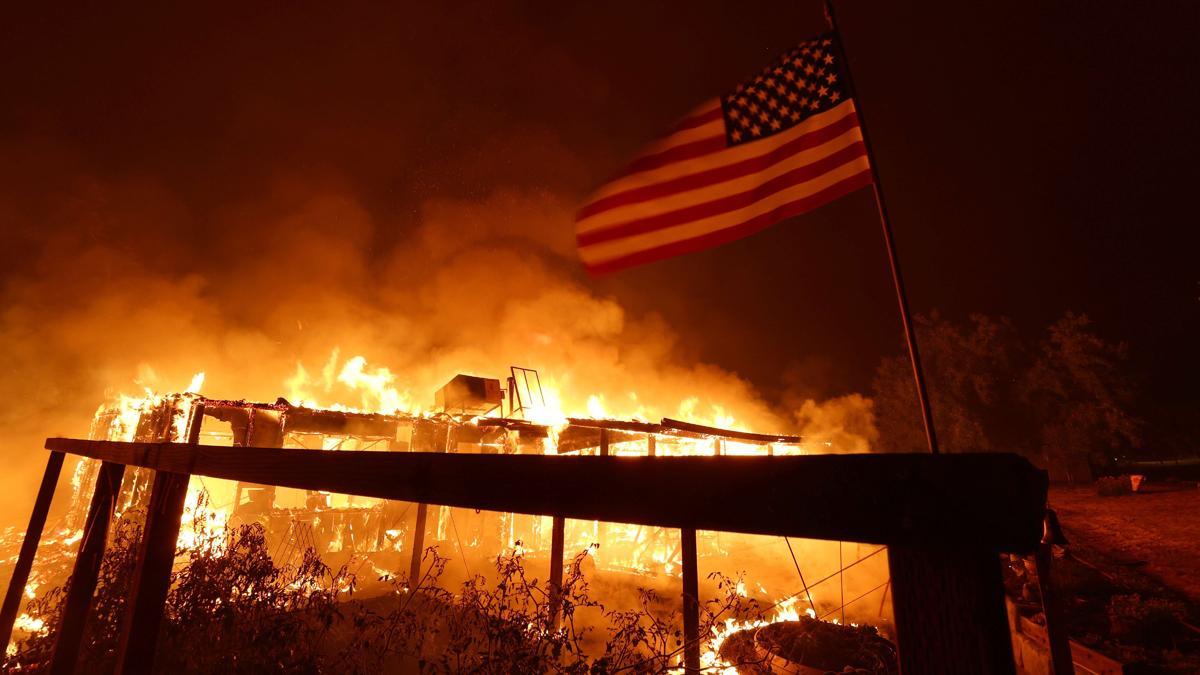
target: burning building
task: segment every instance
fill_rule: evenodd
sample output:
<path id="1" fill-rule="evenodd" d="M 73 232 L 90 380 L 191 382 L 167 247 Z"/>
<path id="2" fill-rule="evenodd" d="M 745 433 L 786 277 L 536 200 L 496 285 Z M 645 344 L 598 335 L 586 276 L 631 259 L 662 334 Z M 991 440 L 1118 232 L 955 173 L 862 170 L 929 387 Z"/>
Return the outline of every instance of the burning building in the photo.
<path id="1" fill-rule="evenodd" d="M 464 578 L 476 573 L 500 552 L 518 552 L 532 567 L 551 570 L 565 555 L 585 551 L 593 584 L 613 597 L 643 586 L 673 591 L 663 597 L 677 597 L 686 555 L 708 571 L 751 571 L 736 592 L 762 599 L 778 619 L 819 618 L 845 623 L 854 620 L 887 627 L 891 621 L 885 556 L 882 547 L 700 531 L 693 552 L 684 551 L 679 530 L 624 524 L 417 504 L 311 490 L 192 477 L 187 503 L 211 510 L 209 518 L 221 525 L 262 524 L 277 562 L 284 565 L 311 548 L 333 566 L 352 560 L 381 572 L 409 567 L 410 578 L 417 578 L 423 549 L 433 545 L 462 561 Z M 283 448 L 327 452 L 491 454 L 495 455 L 706 456 L 805 455 L 804 439 L 793 435 L 753 433 L 667 418 L 657 421 L 567 416 L 548 405 L 538 372 L 514 366 L 503 384 L 500 379 L 459 374 L 434 393 L 435 406 L 429 411 L 384 413 L 318 407 L 281 398 L 269 403 L 209 398 L 196 393 L 127 397 L 98 409 L 89 434 L 92 440 L 178 443 L 255 448 Z M 83 459 L 75 469 L 70 527 L 81 527 L 99 462 Z M 137 468 L 123 482 L 115 504 L 118 513 L 147 503 L 154 472 Z M 707 658 L 716 664 L 723 635 L 717 635 Z M 178 538 L 184 548 L 192 535 L 185 521 Z M 727 634 L 762 627 L 729 623 Z"/>

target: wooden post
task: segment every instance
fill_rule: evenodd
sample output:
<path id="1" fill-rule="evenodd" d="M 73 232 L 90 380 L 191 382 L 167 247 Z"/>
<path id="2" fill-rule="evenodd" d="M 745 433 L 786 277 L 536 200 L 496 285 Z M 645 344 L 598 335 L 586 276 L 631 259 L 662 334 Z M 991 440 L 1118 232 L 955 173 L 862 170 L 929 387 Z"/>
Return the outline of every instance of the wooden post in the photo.
<path id="1" fill-rule="evenodd" d="M 609 430 L 606 428 L 600 428 L 599 452 L 601 457 L 606 457 L 610 456 L 610 447 Z M 606 522 L 598 521 L 597 534 L 598 544 L 603 545 L 607 538 L 607 534 L 608 530 Z"/>
<path id="2" fill-rule="evenodd" d="M 682 603 L 684 638 L 684 662 L 685 672 L 689 675 L 700 672 L 699 613 L 700 609 L 699 600 L 696 529 L 681 529 L 682 587 Z"/>
<path id="3" fill-rule="evenodd" d="M 565 518 L 558 516 L 553 516 L 552 529 L 549 577 L 550 593 L 549 601 L 550 605 L 550 629 L 558 628 L 559 616 L 562 595 L 563 562 L 565 543 Z"/>
<path id="4" fill-rule="evenodd" d="M 656 434 L 647 434 L 647 440 L 648 456 L 652 457 L 657 456 L 656 445 Z"/>
<path id="5" fill-rule="evenodd" d="M 420 502 L 417 506 L 416 520 L 413 533 L 409 581 L 410 591 L 415 591 L 421 579 L 421 565 L 423 556 L 424 540 L 428 511 L 428 505 Z"/>
<path id="6" fill-rule="evenodd" d="M 99 470 L 91 502 L 84 526 L 84 534 L 68 586 L 50 669 L 51 675 L 70 675 L 74 672 L 92 599 L 96 586 L 116 499 L 119 494 L 125 470 L 125 464 L 104 461 Z"/>
<path id="7" fill-rule="evenodd" d="M 149 673 L 153 667 L 157 642 L 176 552 L 177 544 L 190 478 L 189 474 L 156 471 L 149 503 L 146 522 L 131 583 L 129 609 L 126 613 L 118 640 L 116 672 L 120 674 Z M 189 426 L 187 443 L 192 446 L 198 445 L 204 410 L 203 402 L 193 405 Z"/>
<path id="8" fill-rule="evenodd" d="M 565 551 L 565 517 L 553 514 L 552 521 L 550 562 L 549 579 L 549 629 L 555 629 L 559 626 L 562 597 L 562 587 L 563 567 Z M 608 447 L 607 430 L 600 428 L 600 448 L 601 454 L 607 454 Z"/>
<path id="9" fill-rule="evenodd" d="M 6 648 L 11 638 L 13 625 L 18 614 L 33 563 L 63 464 L 64 456 L 63 452 L 52 452 L 49 457 L 25 534 L 20 551 L 0 613 L 0 649 Z"/>
<path id="10" fill-rule="evenodd" d="M 925 673 L 968 672 L 983 675 L 1013 675 L 1015 671 L 998 554 L 988 550 L 906 545 L 889 545 L 888 554 L 892 582 L 891 586 L 901 672 L 906 674 Z"/>
<path id="11" fill-rule="evenodd" d="M 1048 539 L 1040 544 L 1035 554 L 1035 560 L 1038 582 L 1046 623 L 1046 631 L 1050 650 L 1052 675 L 1073 675 L 1075 671 L 1070 646 L 1069 637 L 1066 629 L 1062 603 L 1052 576 L 1051 566 L 1052 556 L 1052 541 Z"/>

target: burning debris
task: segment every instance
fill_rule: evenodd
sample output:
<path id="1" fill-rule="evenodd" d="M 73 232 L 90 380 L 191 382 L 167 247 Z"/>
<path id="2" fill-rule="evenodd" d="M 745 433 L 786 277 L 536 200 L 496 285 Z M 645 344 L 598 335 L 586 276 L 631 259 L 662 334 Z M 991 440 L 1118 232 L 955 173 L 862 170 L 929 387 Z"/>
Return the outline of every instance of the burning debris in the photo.
<path id="1" fill-rule="evenodd" d="M 92 439 L 161 442 L 177 442 L 188 437 L 190 410 L 203 409 L 199 437 L 202 444 L 318 450 L 508 454 L 657 455 L 778 455 L 803 453 L 800 436 L 759 434 L 713 427 L 667 418 L 658 422 L 570 417 L 548 407 L 538 371 L 514 366 L 504 388 L 498 379 L 459 374 L 435 393 L 436 410 L 422 413 L 377 413 L 298 406 L 282 398 L 272 403 L 210 399 L 195 393 L 123 399 L 98 411 L 89 434 Z M 224 486 L 213 483 L 208 488 L 214 504 L 234 523 L 261 522 L 282 549 L 299 551 L 310 545 L 322 554 L 360 554 L 407 551 L 410 543 L 420 550 L 423 537 L 413 539 L 414 522 L 407 505 L 363 498 L 240 483 Z M 549 549 L 549 519 L 515 514 L 463 514 L 435 506 L 428 526 L 437 540 L 446 541 L 454 533 L 465 547 L 489 553 L 509 548 L 518 540 L 527 553 Z M 662 534 L 634 526 L 572 522 L 567 539 L 582 549 L 602 539 L 605 565 L 632 571 L 670 573 L 678 570 L 679 546 L 668 547 Z M 140 469 L 122 489 L 117 513 L 144 502 L 152 476 Z M 76 513 L 84 511 L 86 488 L 94 479 L 95 463 L 84 462 L 76 469 Z"/>
<path id="2" fill-rule="evenodd" d="M 650 597 L 677 597 L 685 555 L 716 569 L 730 565 L 771 568 L 760 576 L 731 586 L 718 571 L 708 576 L 701 597 L 724 593 L 773 612 L 716 612 L 701 633 L 706 667 L 732 672 L 740 657 L 722 652 L 722 641 L 768 625 L 798 621 L 797 577 L 805 595 L 809 617 L 832 614 L 869 595 L 886 599 L 883 584 L 847 596 L 843 569 L 805 585 L 800 561 L 812 562 L 802 551 L 798 560 L 792 542 L 729 533 L 699 532 L 690 553 L 682 547 L 679 530 L 415 504 L 309 490 L 192 477 L 177 544 L 180 556 L 203 549 L 210 558 L 223 550 L 213 531 L 242 532 L 255 527 L 273 564 L 285 570 L 316 557 L 333 569 L 375 570 L 348 585 L 366 596 L 388 594 L 393 570 L 410 567 L 407 579 L 421 579 L 422 552 L 431 548 L 452 551 L 452 558 L 439 558 L 438 573 L 450 584 L 478 585 L 498 554 L 551 572 L 549 588 L 565 588 L 551 561 L 569 559 L 571 551 L 581 551 L 572 564 L 598 595 L 629 599 L 637 588 Z M 97 410 L 90 433 L 91 440 L 161 442 L 256 448 L 284 448 L 322 452 L 387 452 L 631 456 L 793 455 L 805 453 L 802 437 L 756 433 L 667 418 L 656 421 L 568 416 L 552 403 L 536 370 L 513 367 L 503 387 L 498 379 L 459 374 L 435 392 L 433 410 L 376 412 L 318 407 L 281 398 L 272 403 L 207 398 L 198 393 L 202 375 L 182 394 L 124 397 Z M 134 468 L 122 483 L 114 513 L 119 519 L 145 512 L 154 476 L 152 470 Z M 72 502 L 63 532 L 78 535 L 99 467 L 95 460 L 81 460 L 74 470 Z M 886 557 L 876 551 L 845 560 L 872 576 L 885 575 Z M 18 627 L 27 636 L 46 632 L 37 616 L 24 615 Z M 881 598 L 878 611 L 861 611 L 875 624 L 887 626 L 890 620 Z M 370 386 L 385 390 L 388 379 L 375 378 Z M 564 617 L 556 609 L 548 624 L 552 628 Z M 544 601 L 554 608 L 564 597 L 551 595 Z M 616 616 L 600 612 L 586 622 Z M 822 544 L 794 542 L 797 548 Z M 379 401 L 400 399 L 381 395 Z"/>

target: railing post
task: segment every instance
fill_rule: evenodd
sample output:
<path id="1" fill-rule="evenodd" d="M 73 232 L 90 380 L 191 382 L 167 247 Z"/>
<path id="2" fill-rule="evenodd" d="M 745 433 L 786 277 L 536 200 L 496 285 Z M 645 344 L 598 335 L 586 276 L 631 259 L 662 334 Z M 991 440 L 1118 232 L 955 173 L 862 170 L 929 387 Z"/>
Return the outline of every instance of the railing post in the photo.
<path id="1" fill-rule="evenodd" d="M 424 538 L 427 520 L 428 505 L 420 502 L 417 506 L 416 520 L 413 533 L 410 566 L 409 584 L 410 590 L 415 591 L 420 581 L 422 557 L 423 557 Z"/>
<path id="2" fill-rule="evenodd" d="M 699 611 L 700 612 L 698 583 L 697 542 L 695 529 L 681 529 L 682 587 L 682 596 L 684 639 L 684 661 L 685 673 L 689 674 L 700 673 Z"/>
<path id="3" fill-rule="evenodd" d="M 1061 598 L 1058 593 L 1058 587 L 1052 576 L 1051 565 L 1053 557 L 1052 547 L 1055 542 L 1053 538 L 1053 530 L 1047 521 L 1046 533 L 1034 556 L 1039 589 L 1046 623 L 1046 632 L 1050 650 L 1052 675 L 1074 675 L 1075 671 Z"/>
<path id="4" fill-rule="evenodd" d="M 608 429 L 602 427 L 599 431 L 599 455 L 602 457 L 607 457 L 611 455 L 610 444 L 610 435 Z M 596 543 L 602 546 L 607 539 L 608 531 L 607 521 L 599 521 L 596 529 L 596 533 L 598 541 Z"/>
<path id="5" fill-rule="evenodd" d="M 968 672 L 983 675 L 1013 675 L 1015 670 L 998 553 L 984 550 L 908 545 L 890 545 L 888 554 L 900 667 L 902 673 L 927 673 Z"/>
<path id="6" fill-rule="evenodd" d="M 64 460 L 64 453 L 51 451 L 20 551 L 0 613 L 0 649 L 6 648 L 10 640 L 14 623 L 19 611 L 24 592 L 56 488 Z"/>
<path id="7" fill-rule="evenodd" d="M 552 520 L 552 528 L 549 579 L 550 594 L 549 598 L 550 608 L 550 628 L 557 628 L 558 624 L 562 598 L 563 561 L 565 544 L 565 519 L 560 516 L 554 516 Z"/>
<path id="8" fill-rule="evenodd" d="M 170 586 L 170 577 L 175 557 L 182 515 L 184 511 L 190 475 L 157 470 L 155 475 L 148 507 L 146 522 L 131 583 L 131 596 L 118 640 L 116 670 L 117 674 L 148 673 L 152 670 L 165 602 Z M 198 445 L 204 410 L 203 403 L 196 403 L 192 409 L 187 441 L 190 446 Z"/>
<path id="9" fill-rule="evenodd" d="M 86 623 L 107 541 L 110 524 L 126 467 L 122 464 L 106 461 L 101 464 L 91 502 L 84 526 L 84 534 L 67 589 L 50 670 L 53 675 L 71 675 L 75 669 Z"/>

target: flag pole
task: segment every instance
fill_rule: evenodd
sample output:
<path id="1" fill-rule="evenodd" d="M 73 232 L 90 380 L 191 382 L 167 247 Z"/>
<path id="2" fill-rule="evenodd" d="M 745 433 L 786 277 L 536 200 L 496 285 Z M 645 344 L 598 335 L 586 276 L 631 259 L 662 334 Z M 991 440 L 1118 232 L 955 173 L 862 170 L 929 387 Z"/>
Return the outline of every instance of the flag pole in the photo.
<path id="1" fill-rule="evenodd" d="M 847 91 L 855 103 L 858 120 L 871 172 L 872 185 L 895 288 L 919 402 L 928 447 L 931 454 L 939 454 L 939 450 L 915 332 L 911 317 L 902 275 L 895 249 L 893 233 L 883 192 L 869 138 L 865 120 L 850 71 L 850 65 L 840 38 L 833 1 L 824 0 L 826 18 L 834 34 L 834 40 L 841 63 Z"/>

